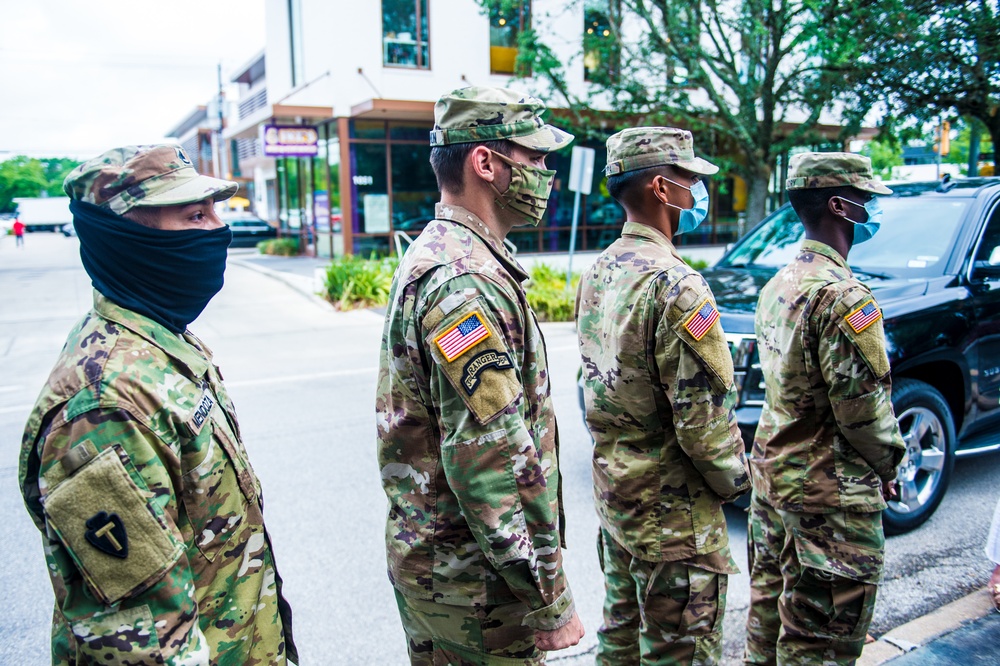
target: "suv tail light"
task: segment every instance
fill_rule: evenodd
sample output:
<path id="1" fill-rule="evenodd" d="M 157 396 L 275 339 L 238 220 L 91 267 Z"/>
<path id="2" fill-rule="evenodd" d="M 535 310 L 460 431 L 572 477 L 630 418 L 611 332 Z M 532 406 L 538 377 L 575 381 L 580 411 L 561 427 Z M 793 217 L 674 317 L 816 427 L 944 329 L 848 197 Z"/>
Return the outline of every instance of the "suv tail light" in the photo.
<path id="1" fill-rule="evenodd" d="M 760 406 L 764 405 L 765 391 L 764 379 L 760 366 L 755 335 L 726 334 L 727 341 L 733 358 L 734 374 L 734 380 L 738 395 L 738 406 Z"/>

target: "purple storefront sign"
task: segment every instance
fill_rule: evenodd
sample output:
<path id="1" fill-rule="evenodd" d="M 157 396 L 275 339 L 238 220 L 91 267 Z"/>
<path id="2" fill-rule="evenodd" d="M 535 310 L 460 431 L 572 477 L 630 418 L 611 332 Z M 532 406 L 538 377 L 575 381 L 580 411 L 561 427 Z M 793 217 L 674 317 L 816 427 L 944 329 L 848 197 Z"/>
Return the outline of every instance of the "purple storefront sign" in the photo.
<path id="1" fill-rule="evenodd" d="M 319 151 L 317 129 L 310 126 L 288 126 L 267 124 L 261 127 L 261 139 L 264 155 L 276 157 L 284 156 L 311 157 L 317 156 Z"/>

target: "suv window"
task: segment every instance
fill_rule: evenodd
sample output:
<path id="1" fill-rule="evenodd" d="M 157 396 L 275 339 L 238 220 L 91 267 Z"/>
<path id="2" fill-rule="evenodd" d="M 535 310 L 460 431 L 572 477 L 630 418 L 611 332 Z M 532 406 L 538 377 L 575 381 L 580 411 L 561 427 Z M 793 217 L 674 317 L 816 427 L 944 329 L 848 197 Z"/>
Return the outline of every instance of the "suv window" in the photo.
<path id="1" fill-rule="evenodd" d="M 974 257 L 973 270 L 986 269 L 990 271 L 990 277 L 1000 277 L 1000 203 L 994 205 L 993 211 L 981 238 L 979 246 Z"/>
<path id="2" fill-rule="evenodd" d="M 969 204 L 967 199 L 921 196 L 883 197 L 880 201 L 885 212 L 881 229 L 871 240 L 853 247 L 850 254 L 850 263 L 857 272 L 906 278 L 931 277 L 942 275 Z M 793 209 L 787 205 L 757 228 L 718 265 L 731 267 L 752 266 L 779 268 L 793 260 L 801 242 L 804 231 Z"/>

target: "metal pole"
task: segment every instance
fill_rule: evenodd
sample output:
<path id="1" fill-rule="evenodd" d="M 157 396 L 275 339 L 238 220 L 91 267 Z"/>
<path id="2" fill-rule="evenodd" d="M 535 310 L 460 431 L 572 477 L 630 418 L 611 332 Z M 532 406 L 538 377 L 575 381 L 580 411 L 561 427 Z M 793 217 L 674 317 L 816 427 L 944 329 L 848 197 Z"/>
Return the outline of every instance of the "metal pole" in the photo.
<path id="1" fill-rule="evenodd" d="M 581 197 L 581 193 L 578 189 L 575 193 L 570 242 L 568 260 L 568 264 L 566 276 L 566 290 L 569 291 L 571 287 L 572 272 L 573 256 L 575 249 L 580 201 Z"/>

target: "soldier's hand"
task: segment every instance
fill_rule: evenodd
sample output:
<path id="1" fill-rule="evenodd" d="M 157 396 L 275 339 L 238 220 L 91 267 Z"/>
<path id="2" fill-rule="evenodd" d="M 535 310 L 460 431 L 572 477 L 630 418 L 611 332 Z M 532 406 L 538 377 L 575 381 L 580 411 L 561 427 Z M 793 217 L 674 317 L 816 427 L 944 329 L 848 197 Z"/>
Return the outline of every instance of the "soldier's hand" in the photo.
<path id="1" fill-rule="evenodd" d="M 882 491 L 883 499 L 888 502 L 899 498 L 897 483 L 895 479 L 887 483 L 882 483 Z"/>
<path id="2" fill-rule="evenodd" d="M 573 616 L 567 624 L 553 631 L 535 630 L 535 643 L 538 650 L 550 651 L 563 649 L 578 644 L 586 632 L 578 615 L 575 611 Z"/>

